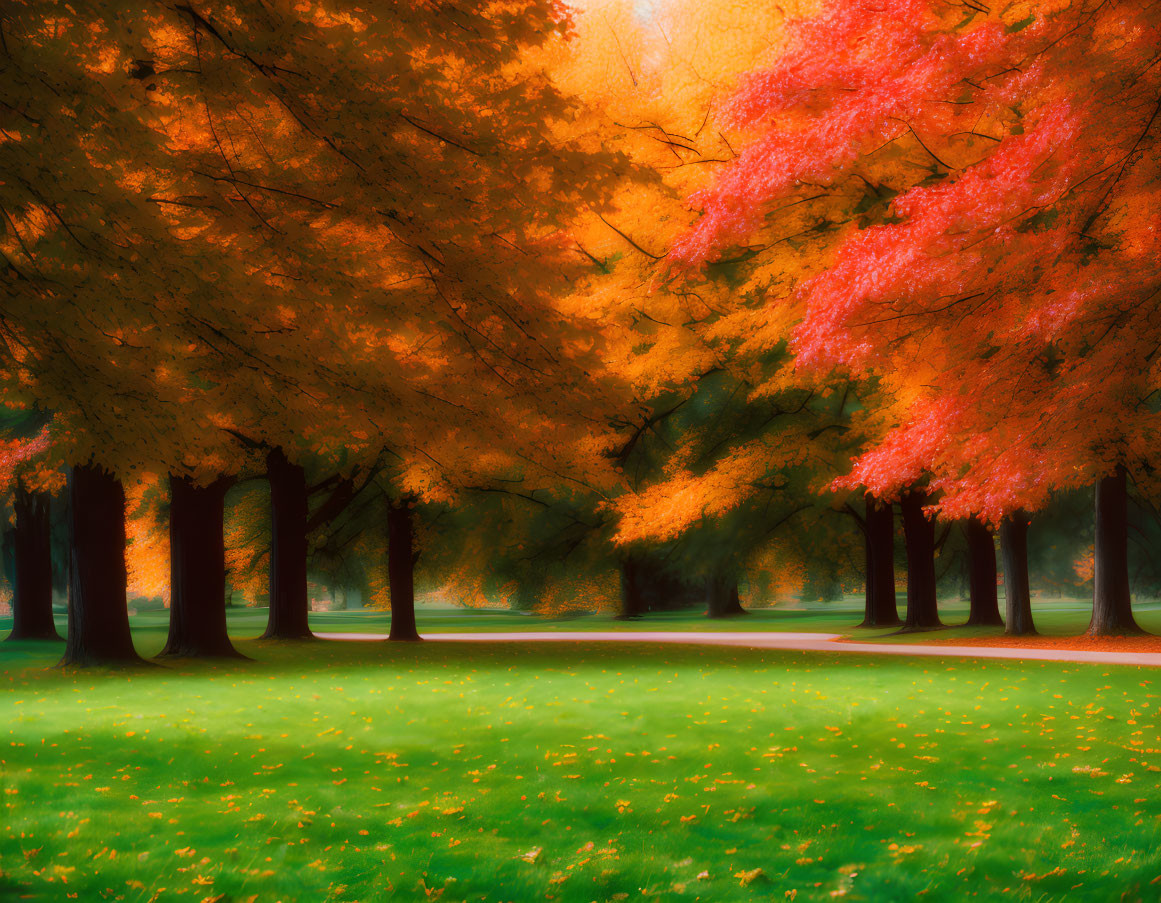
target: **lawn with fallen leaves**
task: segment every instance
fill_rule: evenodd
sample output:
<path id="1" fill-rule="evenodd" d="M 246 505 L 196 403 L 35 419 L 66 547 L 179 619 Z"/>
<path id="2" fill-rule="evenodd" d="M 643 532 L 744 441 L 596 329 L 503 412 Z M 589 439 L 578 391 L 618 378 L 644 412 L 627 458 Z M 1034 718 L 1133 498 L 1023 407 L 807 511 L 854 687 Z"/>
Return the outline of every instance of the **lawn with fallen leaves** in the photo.
<path id="1" fill-rule="evenodd" d="M 940 900 L 1005 893 L 1027 900 L 1152 899 L 1161 894 L 1159 676 L 1152 670 L 1055 663 L 963 662 L 671 646 L 401 644 L 324 641 L 284 644 L 243 641 L 238 646 L 253 661 L 157 666 L 130 672 L 63 672 L 51 668 L 61 647 L 0 648 L 3 820 L 0 829 L 0 898 L 11 899 L 258 901 L 443 900 L 800 899 L 901 900 L 926 892 Z"/>

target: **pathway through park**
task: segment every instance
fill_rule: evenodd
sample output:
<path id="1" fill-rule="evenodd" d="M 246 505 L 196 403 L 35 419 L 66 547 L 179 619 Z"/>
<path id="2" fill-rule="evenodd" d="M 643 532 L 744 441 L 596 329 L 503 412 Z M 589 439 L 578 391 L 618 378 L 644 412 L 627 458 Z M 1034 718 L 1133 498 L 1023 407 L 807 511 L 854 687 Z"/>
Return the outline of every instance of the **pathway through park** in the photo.
<path id="1" fill-rule="evenodd" d="M 810 632 L 743 632 L 574 631 L 560 632 L 433 633 L 426 636 L 426 640 L 440 642 L 587 642 L 670 643 L 797 651 L 1018 660 L 1039 660 L 1154 667 L 1161 667 L 1161 653 L 1156 653 L 1017 647 L 998 647 L 842 642 L 842 635 Z M 317 633 L 319 638 L 339 640 L 384 640 L 388 635 L 375 633 Z"/>

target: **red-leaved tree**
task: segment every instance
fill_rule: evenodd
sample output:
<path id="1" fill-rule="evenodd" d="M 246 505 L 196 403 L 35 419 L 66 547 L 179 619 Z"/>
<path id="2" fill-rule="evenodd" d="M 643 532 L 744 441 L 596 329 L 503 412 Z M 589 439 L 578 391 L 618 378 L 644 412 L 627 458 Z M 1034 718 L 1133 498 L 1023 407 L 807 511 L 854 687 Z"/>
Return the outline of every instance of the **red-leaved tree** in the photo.
<path id="1" fill-rule="evenodd" d="M 989 11 L 920 0 L 889 0 L 871 7 L 834 2 L 788 30 L 788 45 L 742 82 L 727 112 L 735 126 L 748 129 L 752 140 L 709 189 L 691 198 L 704 214 L 673 249 L 680 266 L 696 267 L 746 239 L 773 210 L 809 193 L 848 191 L 853 180 L 867 186 L 865 200 L 846 220 L 829 267 L 772 304 L 798 304 L 801 320 L 793 335 L 799 366 L 877 377 L 885 390 L 881 438 L 857 458 L 840 484 L 865 486 L 876 497 L 902 494 L 910 547 L 925 555 L 930 533 L 915 515 L 918 500 L 945 518 L 975 517 L 1000 526 L 1005 541 L 1009 632 L 1032 630 L 1023 549 L 1028 513 L 1044 506 L 1053 490 L 1098 482 L 1096 574 L 1092 633 L 1133 630 L 1129 607 L 1125 517 L 1126 475 L 1147 479 L 1159 421 L 1148 401 L 1157 383 L 1161 320 L 1156 304 L 1161 227 L 1157 134 L 1161 91 L 1161 10 L 1156 3 L 1066 2 Z M 920 576 L 918 620 L 934 618 L 934 575 Z"/>

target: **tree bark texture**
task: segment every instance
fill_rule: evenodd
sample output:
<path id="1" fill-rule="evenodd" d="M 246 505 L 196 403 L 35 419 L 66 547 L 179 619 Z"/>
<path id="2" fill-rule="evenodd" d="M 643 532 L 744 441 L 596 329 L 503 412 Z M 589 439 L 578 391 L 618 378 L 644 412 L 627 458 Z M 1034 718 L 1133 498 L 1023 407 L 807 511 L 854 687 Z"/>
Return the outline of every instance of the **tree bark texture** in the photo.
<path id="1" fill-rule="evenodd" d="M 29 492 L 18 479 L 13 500 L 16 518 L 14 552 L 13 628 L 8 640 L 61 640 L 54 623 L 52 608 L 52 574 L 50 496 L 43 492 Z"/>
<path id="2" fill-rule="evenodd" d="M 67 637 L 63 665 L 116 665 L 141 661 L 133 646 L 127 611 L 125 547 L 125 494 L 120 480 L 99 466 L 90 464 L 71 468 L 68 479 L 70 503 L 70 583 Z"/>
<path id="3" fill-rule="evenodd" d="M 1100 480 L 1095 489 L 1095 527 L 1093 609 L 1087 635 L 1098 636 L 1134 634 L 1142 632 L 1132 614 L 1128 566 L 1128 509 L 1127 476 L 1124 466 L 1118 466 L 1114 474 Z"/>
<path id="4" fill-rule="evenodd" d="M 621 610 L 618 618 L 623 619 L 632 619 L 640 617 L 646 612 L 647 606 L 643 595 L 641 583 L 642 577 L 640 564 L 636 558 L 630 557 L 622 560 L 620 568 L 621 584 Z"/>
<path id="5" fill-rule="evenodd" d="M 1036 633 L 1030 603 L 1027 550 L 1028 516 L 1024 511 L 1018 510 L 1002 520 L 1000 530 L 1001 552 L 1002 552 L 1006 601 L 1005 633 L 1011 635 L 1031 635 Z"/>
<path id="6" fill-rule="evenodd" d="M 388 506 L 387 516 L 388 530 L 388 571 L 391 615 L 389 641 L 417 641 L 422 639 L 417 631 L 415 611 L 414 582 L 414 535 L 413 512 L 406 499 Z"/>
<path id="7" fill-rule="evenodd" d="M 937 606 L 936 579 L 934 562 L 935 542 L 935 526 L 933 521 L 927 518 L 922 510 L 927 501 L 927 493 L 921 490 L 911 490 L 903 495 L 901 503 L 907 558 L 907 602 L 904 630 L 930 629 L 941 626 Z"/>
<path id="8" fill-rule="evenodd" d="M 226 573 L 223 524 L 225 495 L 231 481 L 223 476 L 204 488 L 184 477 L 170 474 L 170 526 L 171 588 L 169 634 L 162 656 L 189 657 L 238 657 L 228 637 L 225 598 Z"/>
<path id="9" fill-rule="evenodd" d="M 997 566 L 994 537 L 985 524 L 974 517 L 963 522 L 963 529 L 968 548 L 970 608 L 967 626 L 1003 626 L 1004 622 L 999 610 L 997 586 Z"/>
<path id="10" fill-rule="evenodd" d="M 713 575 L 706 580 L 707 616 L 712 619 L 735 617 L 748 614 L 740 603 L 737 578 L 720 575 Z"/>
<path id="11" fill-rule="evenodd" d="M 270 485 L 271 507 L 271 539 L 268 624 L 262 638 L 275 639 L 307 639 L 313 637 L 308 623 L 309 605 L 307 587 L 307 527 L 308 505 L 307 487 L 304 468 L 288 461 L 281 448 L 275 448 L 267 455 L 267 474 Z"/>
<path id="12" fill-rule="evenodd" d="M 893 505 L 868 495 L 866 502 L 865 533 L 866 567 L 866 599 L 864 620 L 860 626 L 867 627 L 898 626 L 901 622 L 898 614 L 895 587 L 894 556 L 894 514 Z"/>
<path id="13" fill-rule="evenodd" d="M 697 577 L 691 578 L 678 573 L 661 558 L 648 552 L 635 552 L 621 562 L 621 612 L 619 617 L 623 619 L 640 617 L 651 612 L 676 611 L 706 606 L 707 597 L 707 578 Z"/>

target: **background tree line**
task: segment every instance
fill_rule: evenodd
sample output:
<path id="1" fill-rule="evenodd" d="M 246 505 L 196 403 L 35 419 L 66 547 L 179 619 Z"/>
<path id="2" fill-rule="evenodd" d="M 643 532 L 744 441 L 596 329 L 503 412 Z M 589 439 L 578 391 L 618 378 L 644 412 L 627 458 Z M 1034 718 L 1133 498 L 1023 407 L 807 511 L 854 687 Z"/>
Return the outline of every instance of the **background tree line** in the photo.
<path id="1" fill-rule="evenodd" d="M 224 611 L 228 585 L 269 604 L 269 638 L 306 637 L 309 579 L 391 604 L 393 639 L 415 639 L 415 579 L 461 598 L 505 598 L 515 606 L 617 605 L 628 616 L 680 603 L 731 616 L 772 581 L 823 599 L 864 576 L 867 624 L 936 627 L 939 586 L 967 585 L 974 623 L 998 623 L 997 574 L 1003 572 L 1008 632 L 1031 632 L 1030 579 L 1083 584 L 1091 547 L 1095 633 L 1131 632 L 1130 565 L 1138 593 L 1154 587 L 1158 317 L 1157 7 L 1076 2 L 1041 11 L 946 8 L 918 0 L 893 0 L 883 8 L 750 6 L 742 20 L 722 4 L 505 3 L 240 9 L 223 3 L 95 3 L 63 16 L 53 3 L 15 2 L 0 17 L 0 204 L 4 220 L 0 371 L 7 434 L 0 469 L 12 492 L 16 635 L 49 634 L 52 577 L 69 582 L 68 663 L 131 660 L 125 546 L 132 539 L 143 580 L 169 584 L 170 654 L 230 654 Z M 908 575 L 904 616 L 897 614 L 896 567 Z"/>

